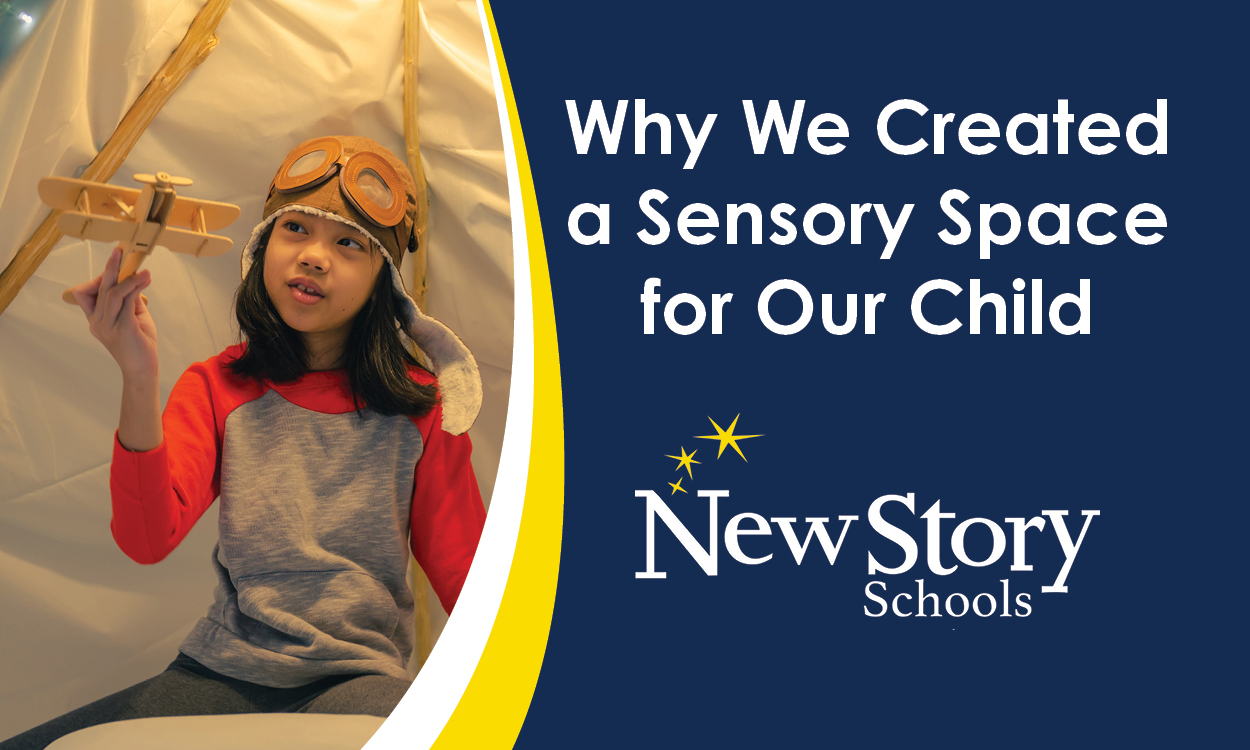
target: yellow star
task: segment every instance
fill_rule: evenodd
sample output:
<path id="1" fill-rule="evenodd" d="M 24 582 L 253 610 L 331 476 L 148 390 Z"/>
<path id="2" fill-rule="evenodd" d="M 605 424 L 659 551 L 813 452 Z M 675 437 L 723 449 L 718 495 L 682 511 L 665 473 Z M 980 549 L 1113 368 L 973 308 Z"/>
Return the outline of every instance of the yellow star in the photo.
<path id="1" fill-rule="evenodd" d="M 674 488 L 670 494 L 675 494 L 677 490 L 688 494 L 686 490 L 681 487 L 682 478 L 679 478 L 677 483 L 668 483 L 670 487 Z"/>
<path id="2" fill-rule="evenodd" d="M 680 470 L 683 466 L 687 469 L 688 475 L 692 480 L 692 471 L 691 464 L 699 464 L 700 462 L 693 460 L 694 455 L 698 452 L 696 450 L 687 456 L 683 446 L 681 449 L 681 456 L 666 455 L 666 457 L 680 461 L 676 470 Z"/>
<path id="3" fill-rule="evenodd" d="M 727 446 L 730 446 L 746 461 L 745 457 L 737 444 L 738 440 L 762 436 L 764 435 L 733 435 L 740 413 L 731 424 L 728 430 L 724 430 L 713 420 L 709 417 L 718 434 L 706 436 L 695 436 L 696 438 L 703 439 L 719 440 L 720 443 L 717 458 L 719 458 Z"/>

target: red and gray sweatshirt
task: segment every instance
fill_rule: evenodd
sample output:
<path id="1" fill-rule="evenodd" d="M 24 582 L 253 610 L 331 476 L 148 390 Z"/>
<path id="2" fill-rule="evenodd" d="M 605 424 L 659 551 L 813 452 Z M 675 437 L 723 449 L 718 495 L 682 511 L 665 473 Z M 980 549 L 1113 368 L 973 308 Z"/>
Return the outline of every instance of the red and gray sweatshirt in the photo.
<path id="1" fill-rule="evenodd" d="M 164 443 L 150 452 L 131 452 L 115 440 L 111 471 L 112 533 L 121 550 L 139 563 L 155 563 L 167 557 L 216 498 L 220 497 L 219 538 L 211 560 L 218 579 L 214 603 L 178 649 L 220 674 L 272 687 L 295 687 L 337 674 L 382 674 L 407 679 L 406 664 L 413 645 L 413 600 L 407 580 L 409 548 L 426 573 L 443 606 L 450 612 L 456 602 L 480 538 L 486 514 L 470 461 L 469 435 L 452 436 L 441 428 L 441 406 L 421 418 L 382 416 L 366 408 L 362 420 L 353 405 L 345 371 L 310 372 L 295 382 L 278 384 L 233 376 L 225 367 L 243 352 L 238 344 L 207 361 L 192 365 L 175 384 L 163 414 Z M 432 375 L 413 367 L 410 375 L 421 384 L 434 384 Z"/>

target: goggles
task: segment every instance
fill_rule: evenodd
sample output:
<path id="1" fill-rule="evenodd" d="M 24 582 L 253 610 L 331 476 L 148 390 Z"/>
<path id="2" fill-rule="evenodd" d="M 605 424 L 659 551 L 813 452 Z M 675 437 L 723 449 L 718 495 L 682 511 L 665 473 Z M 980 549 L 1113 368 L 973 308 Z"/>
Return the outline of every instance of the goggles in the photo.
<path id="1" fill-rule="evenodd" d="M 284 194 L 307 190 L 333 179 L 337 179 L 341 195 L 358 211 L 380 227 L 394 227 L 404 220 L 408 206 L 405 184 L 395 170 L 381 154 L 369 150 L 359 151 L 344 157 L 344 144 L 336 137 L 321 137 L 307 141 L 288 154 L 273 181 L 271 189 Z"/>

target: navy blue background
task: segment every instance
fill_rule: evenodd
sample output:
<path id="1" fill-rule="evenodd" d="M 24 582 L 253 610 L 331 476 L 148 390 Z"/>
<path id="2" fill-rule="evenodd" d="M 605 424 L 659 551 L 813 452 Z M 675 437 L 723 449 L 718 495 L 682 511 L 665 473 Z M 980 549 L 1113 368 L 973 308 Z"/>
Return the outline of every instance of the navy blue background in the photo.
<path id="1" fill-rule="evenodd" d="M 881 6 L 706 3 L 702 6 L 496 3 L 493 7 L 534 175 L 551 271 L 564 388 L 566 499 L 559 588 L 545 663 L 518 747 L 1048 746 L 1171 746 L 1223 738 L 1244 698 L 1241 593 L 1233 586 L 1247 497 L 1233 470 L 1244 461 L 1244 240 L 1240 233 L 1244 187 L 1244 82 L 1226 16 L 1204 16 L 1189 6 Z M 742 538 L 748 555 L 775 554 L 766 565 L 741 566 L 721 547 L 719 576 L 708 578 L 657 520 L 657 567 L 667 580 L 636 580 L 645 563 L 645 512 L 639 489 L 658 492 L 704 545 L 708 506 L 698 489 L 729 489 L 719 508 L 720 527 L 740 511 L 772 516 L 817 516 L 859 515 L 832 569 L 815 542 L 799 568 L 779 535 Z M 1045 302 L 1091 279 L 1091 335 L 994 335 L 989 307 L 981 336 L 967 333 L 968 279 L 1009 301 L 1014 277 L 1045 279 Z M 1023 216 L 1041 202 L 1071 204 L 1072 244 L 1040 246 L 1027 234 L 980 261 L 975 236 L 959 247 L 941 243 L 939 197 L 953 187 L 972 196 L 962 211 L 976 229 L 978 203 L 1010 202 Z M 928 592 L 999 595 L 1002 577 L 1033 598 L 1030 617 L 866 617 L 865 583 L 881 579 L 890 594 L 915 591 L 918 577 Z M 959 121 L 975 111 L 992 115 L 1002 129 L 1017 112 L 1052 114 L 1061 97 L 1075 116 L 1068 155 L 1059 155 L 1053 123 L 1048 156 L 1017 156 L 1002 137 L 988 156 L 967 155 L 955 139 Z M 937 577 L 926 568 L 923 512 L 937 500 L 958 518 L 943 522 L 943 563 L 955 564 L 949 534 L 961 519 L 995 519 L 1008 535 L 1008 550 L 993 566 Z M 864 216 L 864 244 L 811 245 L 801 234 L 802 212 L 819 201 L 835 204 L 850 219 L 850 203 L 917 204 L 891 261 L 878 259 L 885 240 L 873 216 Z M 662 278 L 661 295 L 733 293 L 722 334 L 675 335 L 656 308 L 656 334 L 644 337 L 639 296 L 651 276 Z M 1075 135 L 1086 114 L 1106 112 L 1124 127 L 1168 99 L 1168 155 L 1136 156 L 1122 136 L 1110 156 L 1086 154 Z M 1034 517 L 1045 509 L 1065 509 L 1074 541 L 1088 509 L 1098 509 L 1062 594 L 1042 594 L 1064 561 L 1052 528 L 1029 532 L 1030 573 L 1011 572 L 1011 517 Z M 779 99 L 786 116 L 797 98 L 807 102 L 796 153 L 752 154 L 741 101 Z M 781 277 L 803 282 L 819 305 L 808 329 L 791 337 L 769 333 L 755 315 L 759 291 Z M 597 136 L 588 155 L 576 154 L 564 100 L 575 99 L 583 116 L 593 99 L 631 101 L 618 154 L 606 155 Z M 944 155 L 894 156 L 875 137 L 876 114 L 902 97 L 927 104 L 929 116 L 898 115 L 891 126 L 898 142 L 928 138 L 933 112 L 957 112 Z M 886 566 L 900 563 L 902 550 L 870 529 L 866 511 L 875 497 L 916 494 L 916 518 L 894 503 L 885 516 L 917 539 L 921 557 L 908 574 L 867 576 L 869 550 Z M 820 325 L 819 294 L 833 293 L 838 322 L 849 293 L 887 293 L 873 334 L 833 335 Z M 910 319 L 910 298 L 917 285 L 939 277 L 966 288 L 957 301 L 925 305 L 936 322 L 958 313 L 966 326 L 948 337 L 923 334 Z M 612 204 L 612 244 L 581 247 L 566 232 L 568 213 L 582 202 Z M 693 201 L 711 204 L 723 219 L 717 241 L 696 248 L 677 237 L 676 215 Z M 822 157 L 806 146 L 806 122 L 821 111 L 841 114 L 851 131 L 844 153 Z M 725 244 L 725 204 L 750 202 L 765 212 L 765 245 Z M 651 187 L 665 191 L 672 236 L 659 247 L 642 244 L 638 197 Z M 1163 242 L 1143 247 L 1127 239 L 1123 217 L 1139 202 L 1157 203 L 1168 216 Z M 649 129 L 647 155 L 633 154 L 634 98 L 672 121 L 673 155 L 660 155 L 658 128 Z M 675 115 L 719 115 L 695 170 L 682 170 L 687 151 Z M 1119 236 L 1107 246 L 1088 246 L 1075 232 L 1076 213 L 1095 201 L 1118 209 L 1093 227 Z M 768 243 L 770 207 L 793 203 L 800 237 L 788 247 Z M 726 428 L 738 413 L 745 462 L 729 449 L 717 460 L 709 417 Z M 699 452 L 690 494 L 669 494 L 680 447 Z M 984 528 L 968 533 L 969 553 L 984 558 L 991 542 Z M 773 301 L 778 321 L 798 316 L 784 292 Z"/>

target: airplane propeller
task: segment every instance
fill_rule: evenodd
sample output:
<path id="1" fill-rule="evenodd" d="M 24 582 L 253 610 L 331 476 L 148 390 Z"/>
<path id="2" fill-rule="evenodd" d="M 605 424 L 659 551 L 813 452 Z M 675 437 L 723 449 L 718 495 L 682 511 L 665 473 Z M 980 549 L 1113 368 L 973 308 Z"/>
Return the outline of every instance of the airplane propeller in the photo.
<path id="1" fill-rule="evenodd" d="M 172 176 L 165 172 L 159 172 L 154 175 L 148 174 L 135 174 L 134 179 L 139 182 L 147 184 L 181 187 L 189 186 L 194 183 L 191 179 L 182 177 Z"/>

